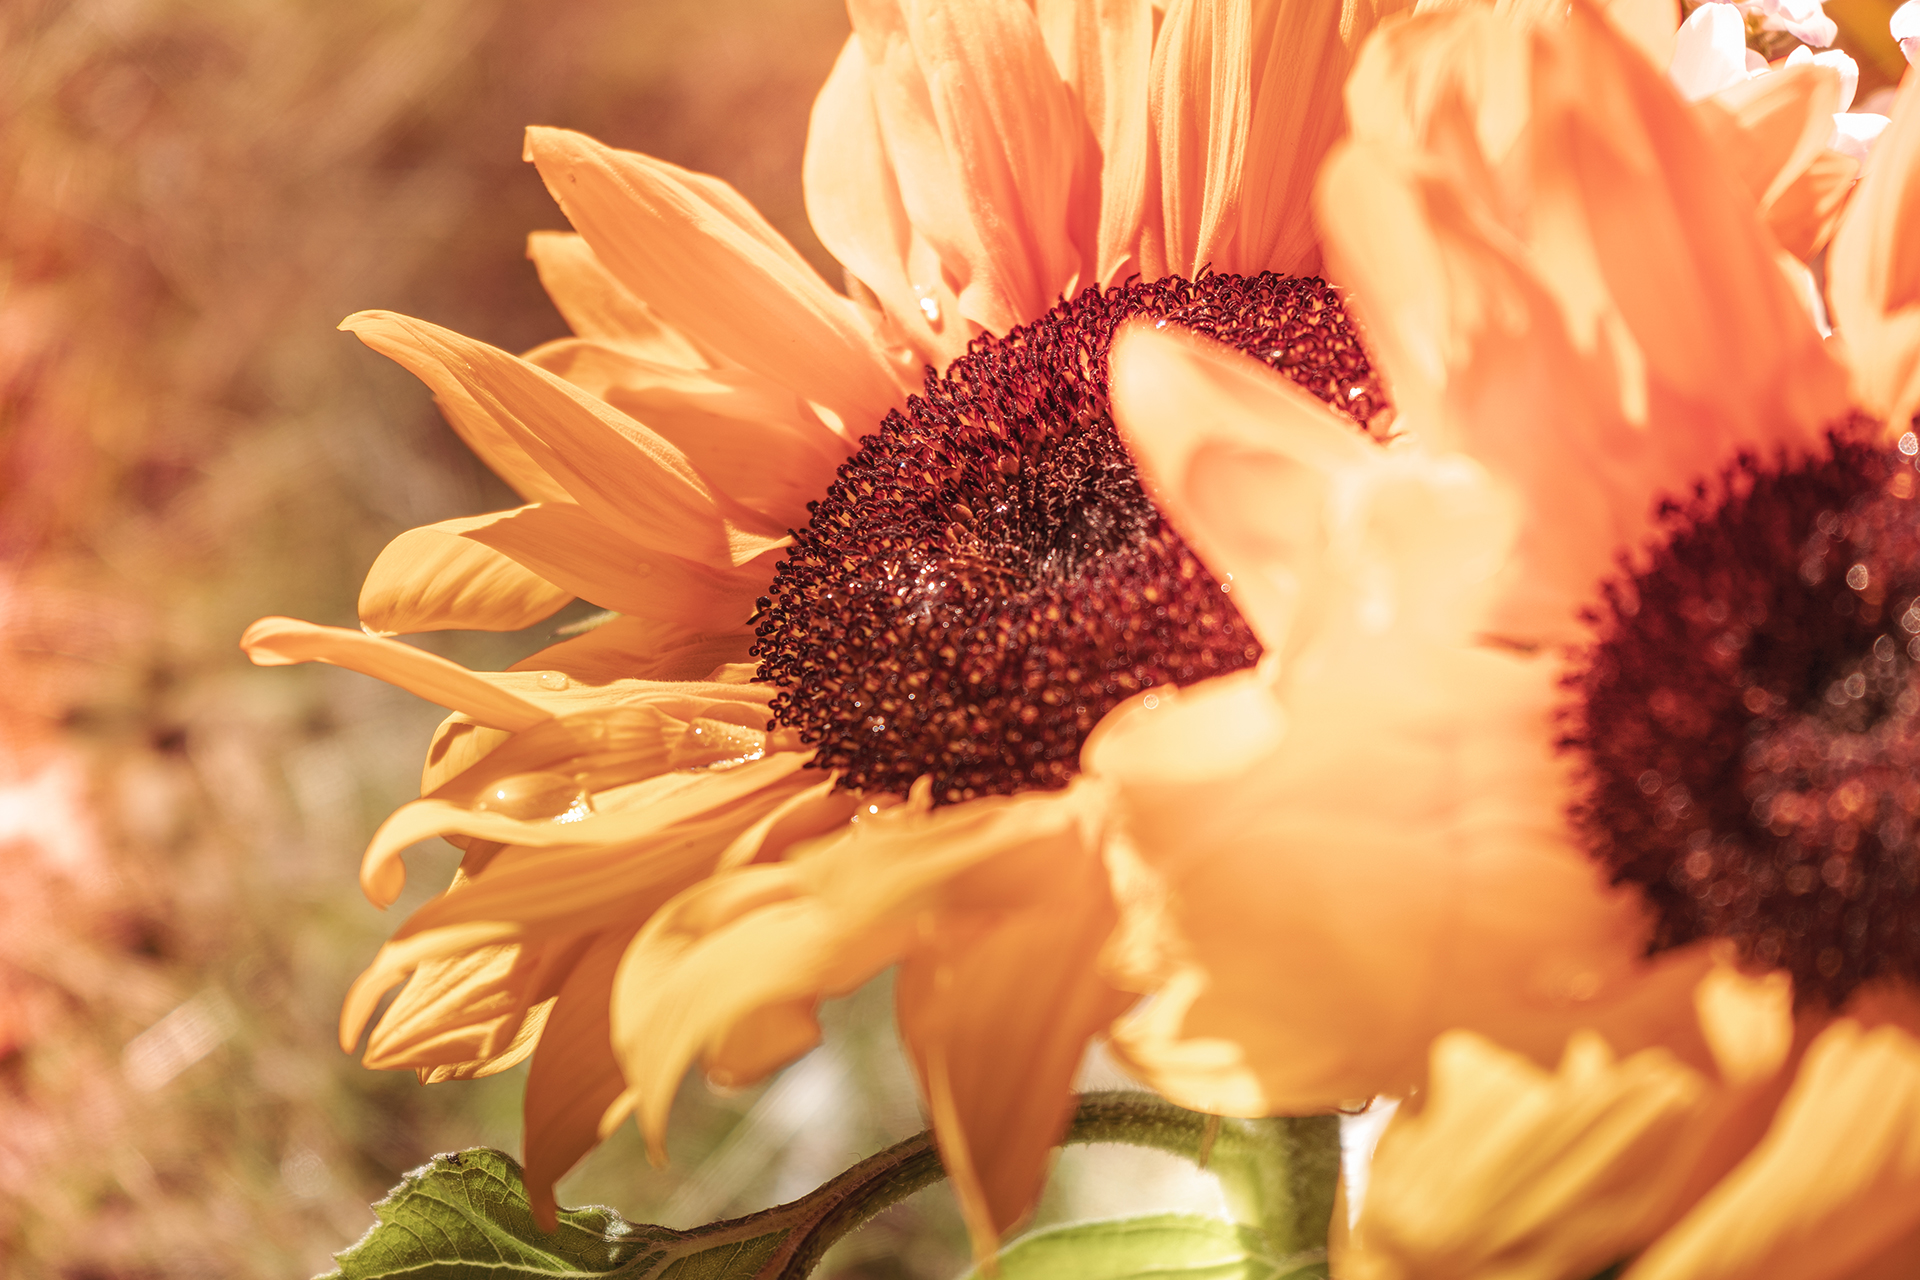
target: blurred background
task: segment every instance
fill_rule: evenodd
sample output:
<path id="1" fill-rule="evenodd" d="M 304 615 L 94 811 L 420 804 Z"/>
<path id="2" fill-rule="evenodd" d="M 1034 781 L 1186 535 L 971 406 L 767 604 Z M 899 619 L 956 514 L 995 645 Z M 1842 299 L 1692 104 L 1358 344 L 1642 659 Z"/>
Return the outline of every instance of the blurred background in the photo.
<path id="1" fill-rule="evenodd" d="M 414 380 L 333 327 L 353 310 L 390 307 L 518 351 L 565 333 L 523 256 L 527 231 L 566 226 L 519 152 L 525 124 L 563 125 L 729 179 L 834 282 L 841 277 L 805 221 L 798 171 L 809 105 L 849 27 L 836 0 L 0 0 L 0 1273 L 23 1280 L 152 1280 L 311 1276 L 373 1221 L 366 1205 L 434 1152 L 483 1143 L 518 1152 L 522 1072 L 434 1087 L 361 1068 L 333 1039 L 340 996 L 393 924 L 452 872 L 454 850 L 415 851 L 410 895 L 386 915 L 365 904 L 354 883 L 360 848 L 384 814 L 413 795 L 422 750 L 440 710 L 335 668 L 254 669 L 235 648 L 244 625 L 269 612 L 352 626 L 360 573 L 401 529 L 516 501 L 462 449 Z M 651 1170 L 631 1130 L 605 1146 L 560 1187 L 562 1204 L 609 1203 L 633 1219 L 685 1226 L 787 1200 L 923 1123 L 892 1032 L 884 982 L 828 1010 L 828 1043 L 768 1085 L 727 1098 L 691 1082 L 675 1112 L 670 1170 Z M 1109 1149 L 1066 1156 L 1040 1220 L 1210 1203 L 1207 1179 L 1162 1156 Z M 939 1187 L 900 1206 L 835 1250 L 823 1275 L 944 1279 L 965 1267 L 963 1233 Z M 1899 75 L 1882 0 L 1828 3 L 1863 66 L 1862 98 Z M 478 667 L 502 667 L 541 646 L 566 614 L 532 634 L 425 637 L 427 646 Z"/>
<path id="2" fill-rule="evenodd" d="M 808 110 L 849 27 L 837 0 L 0 0 L 0 1273 L 19 1280 L 165 1280 L 312 1276 L 373 1222 L 367 1204 L 435 1152 L 486 1143 L 517 1153 L 524 1067 L 488 1080 L 421 1087 L 411 1073 L 368 1072 L 334 1043 L 340 997 L 393 925 L 450 875 L 458 855 L 444 845 L 412 853 L 411 895 L 385 914 L 365 903 L 354 881 L 361 847 L 386 812 L 415 795 L 423 747 L 443 712 L 377 682 L 333 668 L 254 669 L 235 648 L 242 628 L 264 613 L 352 626 L 360 575 L 387 540 L 407 527 L 518 502 L 460 446 L 416 381 L 334 327 L 354 310 L 390 307 L 518 351 L 566 333 L 523 255 L 528 231 L 567 226 L 520 155 L 525 124 L 559 124 L 727 178 L 836 283 L 842 274 L 807 228 L 798 176 Z M 767 1086 L 726 1098 L 693 1081 L 675 1111 L 670 1170 L 652 1170 L 629 1130 L 561 1185 L 562 1204 L 609 1203 L 633 1219 L 686 1226 L 779 1203 L 923 1126 L 881 984 L 828 1011 L 829 1043 Z M 944 1187 L 902 1205 L 836 1250 L 823 1275 L 951 1277 L 965 1267 L 964 1237 Z M 1209 1184 L 1166 1157 L 1116 1152 L 1111 1173 L 1060 1179 L 1046 1218 L 1206 1200 Z M 526 635 L 422 637 L 458 661 L 497 669 L 542 646 L 566 615 Z"/>

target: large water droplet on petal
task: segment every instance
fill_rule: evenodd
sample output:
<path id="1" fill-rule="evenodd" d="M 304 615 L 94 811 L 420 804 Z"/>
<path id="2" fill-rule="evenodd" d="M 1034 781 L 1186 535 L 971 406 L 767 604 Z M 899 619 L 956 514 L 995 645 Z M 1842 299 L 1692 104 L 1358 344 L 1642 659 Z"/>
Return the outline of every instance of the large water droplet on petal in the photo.
<path id="1" fill-rule="evenodd" d="M 764 731 L 705 717 L 698 717 L 691 721 L 674 750 L 672 761 L 676 767 L 726 768 L 764 757 L 768 738 Z"/>
<path id="2" fill-rule="evenodd" d="M 593 811 L 589 791 L 573 778 L 555 772 L 529 772 L 505 777 L 490 785 L 473 804 L 474 810 L 495 813 L 522 821 L 574 822 L 591 815 Z"/>

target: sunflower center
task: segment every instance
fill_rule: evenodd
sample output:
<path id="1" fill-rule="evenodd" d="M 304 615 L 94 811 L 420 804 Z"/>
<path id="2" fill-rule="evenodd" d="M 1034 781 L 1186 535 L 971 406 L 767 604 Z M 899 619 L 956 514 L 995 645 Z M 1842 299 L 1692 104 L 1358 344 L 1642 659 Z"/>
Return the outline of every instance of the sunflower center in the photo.
<path id="1" fill-rule="evenodd" d="M 985 336 L 863 441 L 795 537 L 757 614 L 757 679 L 779 686 L 773 715 L 816 751 L 813 766 L 840 771 L 846 788 L 900 793 L 930 774 L 936 804 L 1067 784 L 1085 736 L 1113 705 L 1149 687 L 1195 681 L 1252 665 L 1261 651 L 1222 584 L 1211 577 L 1146 495 L 1108 412 L 1107 356 L 1117 326 L 1142 314 L 1193 328 L 1262 359 L 1364 425 L 1385 407 L 1378 384 L 1338 296 L 1322 280 L 1214 275 L 1092 289 L 1001 338 Z"/>
<path id="2" fill-rule="evenodd" d="M 1711 935 L 1734 939 L 1748 960 L 1791 971 L 1802 1000 L 1838 1006 L 1861 984 L 1880 977 L 1920 979 L 1920 625 L 1920 501 L 1909 455 L 1837 437 L 1822 457 L 1781 470 L 1743 458 L 1718 487 L 1666 512 L 1669 539 L 1644 573 L 1609 584 L 1594 621 L 1598 639 L 1568 683 L 1579 695 L 1564 744 L 1583 756 L 1586 789 L 1572 816 L 1592 849 L 1620 882 L 1636 882 L 1656 909 L 1655 951 Z"/>

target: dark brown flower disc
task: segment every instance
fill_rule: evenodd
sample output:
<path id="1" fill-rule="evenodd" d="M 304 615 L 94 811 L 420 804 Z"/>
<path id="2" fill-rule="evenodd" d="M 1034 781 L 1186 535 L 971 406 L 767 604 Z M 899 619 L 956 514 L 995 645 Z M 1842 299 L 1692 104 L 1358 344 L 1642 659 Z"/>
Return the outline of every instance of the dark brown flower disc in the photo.
<path id="1" fill-rule="evenodd" d="M 1080 746 L 1096 722 L 1119 701 L 1148 688 L 1196 681 L 1250 666 L 1261 652 L 1229 596 L 1150 502 L 1111 420 L 1107 394 L 1109 344 L 1122 321 L 1142 314 L 1193 328 L 1260 358 L 1364 425 L 1385 407 L 1379 386 L 1337 294 L 1322 280 L 1214 275 L 1093 289 L 1001 337 L 983 336 L 865 439 L 796 536 L 757 614 L 758 679 L 780 686 L 772 710 L 848 788 L 899 794 L 930 774 L 936 804 L 1065 785 L 1077 770 Z"/>
<path id="2" fill-rule="evenodd" d="M 1801 1000 L 1837 1006 L 1861 984 L 1882 977 L 1920 980 L 1920 559 L 1920 510 L 1912 461 L 1896 450 L 1867 443 L 1858 425 L 1817 458 L 1775 466 L 1746 457 L 1716 485 L 1664 510 L 1667 538 L 1646 569 L 1607 585 L 1593 644 L 1569 683 L 1576 695 L 1564 744 L 1581 756 L 1586 791 L 1573 816 L 1595 855 L 1622 881 L 1638 885 L 1658 912 L 1654 950 L 1713 936 L 1734 939 L 1751 962 L 1792 972 Z"/>

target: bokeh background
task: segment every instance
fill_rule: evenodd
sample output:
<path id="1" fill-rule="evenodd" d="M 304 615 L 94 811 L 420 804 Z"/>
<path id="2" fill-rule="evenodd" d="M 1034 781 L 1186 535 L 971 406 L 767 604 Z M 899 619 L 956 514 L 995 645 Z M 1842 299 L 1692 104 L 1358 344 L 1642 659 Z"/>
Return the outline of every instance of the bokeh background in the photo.
<path id="1" fill-rule="evenodd" d="M 727 178 L 834 281 L 841 274 L 806 226 L 798 174 L 808 107 L 849 27 L 832 0 L 0 0 L 0 1273 L 23 1280 L 152 1280 L 311 1276 L 372 1222 L 366 1205 L 433 1152 L 482 1143 L 517 1151 L 521 1073 L 434 1087 L 362 1068 L 333 1041 L 339 998 L 395 921 L 452 871 L 452 849 L 413 852 L 410 896 L 383 916 L 354 887 L 359 849 L 383 815 L 412 795 L 422 749 L 441 712 L 378 683 L 331 667 L 254 670 L 234 647 L 248 621 L 273 612 L 351 626 L 360 572 L 401 529 L 515 501 L 457 442 L 412 379 L 333 327 L 364 307 L 402 310 L 517 351 L 565 333 L 523 256 L 526 232 L 566 225 L 519 154 L 524 124 L 561 124 Z M 882 983 L 828 1010 L 828 1043 L 768 1085 L 729 1097 L 690 1082 L 675 1113 L 670 1170 L 650 1169 L 631 1131 L 606 1145 L 561 1187 L 562 1203 L 608 1202 L 633 1218 L 682 1226 L 779 1203 L 921 1125 Z M 1209 1202 L 1207 1180 L 1160 1156 L 1109 1149 L 1065 1158 L 1040 1220 Z M 945 1190 L 900 1205 L 835 1252 L 824 1275 L 944 1279 L 965 1267 L 963 1237 Z M 1863 68 L 1862 97 L 1898 77 L 1883 0 L 1829 2 Z M 421 643 L 475 666 L 502 667 L 542 645 L 567 616 L 526 635 L 424 637 Z"/>

